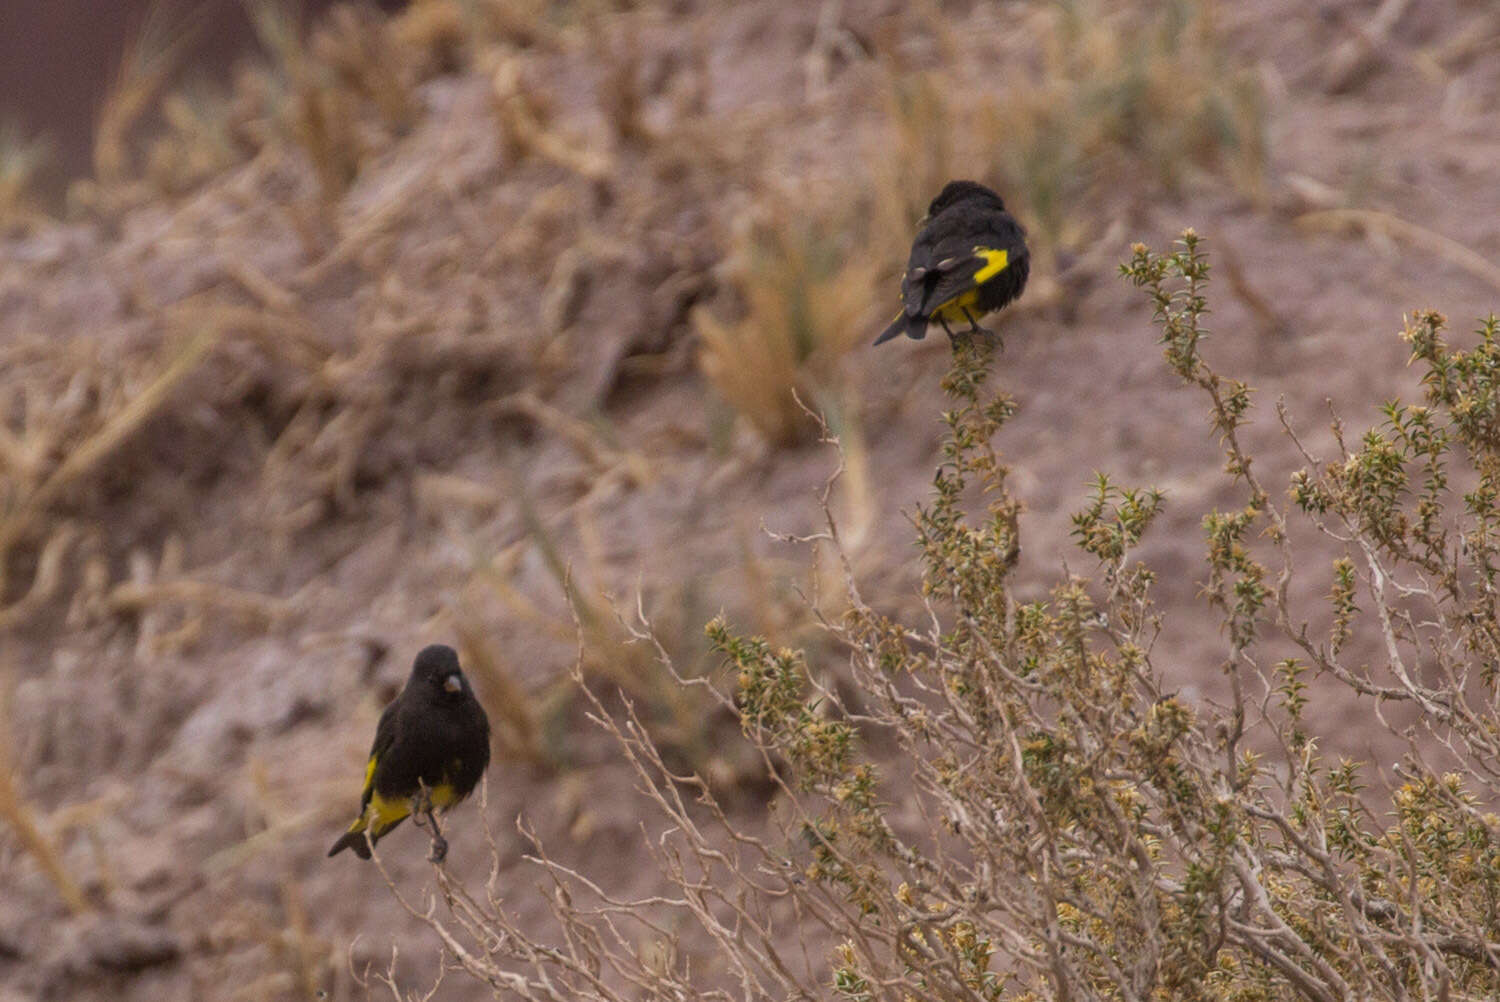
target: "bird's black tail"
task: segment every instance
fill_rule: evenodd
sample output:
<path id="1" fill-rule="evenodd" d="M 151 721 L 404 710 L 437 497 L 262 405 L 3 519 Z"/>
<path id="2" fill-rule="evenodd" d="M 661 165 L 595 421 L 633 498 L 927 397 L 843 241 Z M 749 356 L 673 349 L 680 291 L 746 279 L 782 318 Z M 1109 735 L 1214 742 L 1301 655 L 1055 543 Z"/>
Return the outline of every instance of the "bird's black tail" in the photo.
<path id="1" fill-rule="evenodd" d="M 365 824 L 357 822 L 355 827 L 353 827 L 337 840 L 326 855 L 331 857 L 346 848 L 352 848 L 358 857 L 367 860 L 371 858 L 370 845 L 365 836 Z M 376 822 L 372 834 L 371 841 L 377 842 L 402 822 L 406 816 L 404 815 L 388 823 Z"/>
<path id="2" fill-rule="evenodd" d="M 337 840 L 327 854 L 330 858 L 347 848 L 352 848 L 360 859 L 370 859 L 371 855 L 363 828 L 347 832 Z"/>
<path id="3" fill-rule="evenodd" d="M 903 310 L 881 334 L 875 340 L 872 345 L 879 345 L 898 336 L 903 333 L 914 339 L 920 340 L 926 335 L 925 322 L 919 317 L 908 316 Z"/>

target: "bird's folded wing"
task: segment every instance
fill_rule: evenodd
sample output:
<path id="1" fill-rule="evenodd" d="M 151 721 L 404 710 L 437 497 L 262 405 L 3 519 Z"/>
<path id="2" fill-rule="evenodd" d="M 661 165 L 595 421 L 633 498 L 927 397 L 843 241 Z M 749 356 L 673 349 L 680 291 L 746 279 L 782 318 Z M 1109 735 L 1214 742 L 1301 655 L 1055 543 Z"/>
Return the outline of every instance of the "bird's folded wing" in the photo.
<path id="1" fill-rule="evenodd" d="M 379 761 L 395 742 L 396 734 L 396 702 L 392 701 L 384 710 L 379 721 L 367 764 L 366 774 L 361 797 L 361 809 L 368 805 L 373 794 L 374 780 Z"/>
<path id="2" fill-rule="evenodd" d="M 908 297 L 906 310 L 913 315 L 930 315 L 963 294 L 1004 272 L 1010 265 L 1010 254 L 1006 249 L 981 246 L 971 246 L 962 253 L 945 256 L 927 269 L 920 281 L 911 283 L 912 291 L 922 291 L 921 296 L 915 304 Z"/>

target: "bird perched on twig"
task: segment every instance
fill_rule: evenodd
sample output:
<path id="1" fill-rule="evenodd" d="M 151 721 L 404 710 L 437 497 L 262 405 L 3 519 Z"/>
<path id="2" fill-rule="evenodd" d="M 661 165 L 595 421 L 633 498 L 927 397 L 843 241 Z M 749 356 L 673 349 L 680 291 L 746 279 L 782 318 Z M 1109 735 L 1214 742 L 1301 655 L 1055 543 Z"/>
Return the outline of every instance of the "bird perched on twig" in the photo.
<path id="1" fill-rule="evenodd" d="M 448 851 L 434 812 L 439 809 L 446 811 L 469 795 L 485 772 L 490 754 L 488 718 L 460 668 L 456 652 L 449 646 L 431 645 L 420 651 L 403 691 L 382 711 L 367 764 L 359 814 L 344 834 L 332 845 L 330 857 L 349 847 L 362 859 L 370 859 L 372 845 L 415 812 L 421 825 L 423 817 L 432 827 L 432 862 L 441 862 Z"/>
<path id="2" fill-rule="evenodd" d="M 1029 254 L 1025 241 L 1025 230 L 1005 208 L 1002 198 L 989 188 L 972 181 L 950 181 L 930 205 L 916 237 L 902 283 L 903 309 L 873 343 L 878 345 L 903 333 L 913 339 L 924 339 L 929 324 L 936 323 L 953 339 L 951 324 L 966 322 L 970 326 L 961 334 L 992 334 L 978 325 L 978 319 L 1005 306 L 1022 294 L 1029 271 Z"/>

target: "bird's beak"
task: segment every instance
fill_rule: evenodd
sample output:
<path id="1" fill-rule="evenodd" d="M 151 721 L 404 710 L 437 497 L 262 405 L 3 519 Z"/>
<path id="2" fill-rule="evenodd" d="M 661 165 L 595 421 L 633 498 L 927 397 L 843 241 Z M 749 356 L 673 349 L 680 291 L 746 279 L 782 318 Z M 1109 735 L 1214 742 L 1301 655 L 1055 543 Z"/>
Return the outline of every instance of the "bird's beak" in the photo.
<path id="1" fill-rule="evenodd" d="M 443 686 L 445 690 L 450 693 L 456 693 L 461 692 L 463 688 L 463 684 L 461 676 L 455 673 L 450 675 L 445 678 Z"/>

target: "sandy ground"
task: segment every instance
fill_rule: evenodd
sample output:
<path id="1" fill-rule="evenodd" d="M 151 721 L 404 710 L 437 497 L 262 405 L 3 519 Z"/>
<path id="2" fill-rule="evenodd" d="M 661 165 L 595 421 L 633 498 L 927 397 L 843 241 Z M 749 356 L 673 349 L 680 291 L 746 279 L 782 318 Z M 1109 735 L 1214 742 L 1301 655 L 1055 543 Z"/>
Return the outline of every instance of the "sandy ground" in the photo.
<path id="1" fill-rule="evenodd" d="M 505 150 L 487 71 L 425 82 L 415 126 L 363 169 L 337 207 L 332 240 L 309 240 L 293 206 L 314 186 L 307 169 L 263 155 L 179 198 L 134 206 L 113 218 L 21 227 L 0 236 L 0 334 L 23 362 L 0 373 L 0 405 L 12 423 L 147 390 L 153 361 L 199 329 L 219 331 L 206 359 L 170 389 L 176 399 L 49 505 L 49 532 L 66 531 L 63 583 L 0 632 L 7 741 L 24 794 L 94 908 L 74 916 L 12 830 L 0 834 L 0 1000 L 363 997 L 348 968 L 391 958 L 408 991 L 431 982 L 438 946 L 364 864 L 323 854 L 350 815 L 373 722 L 425 642 L 463 642 L 491 666 L 475 678 L 498 723 L 483 819 L 496 831 L 507 903 L 527 926 L 545 930 L 547 909 L 513 821 L 522 814 L 553 851 L 624 894 L 657 887 L 639 840 L 651 824 L 612 745 L 588 724 L 567 676 L 578 650 L 560 567 L 587 597 L 640 603 L 687 670 L 711 670 L 700 628 L 720 608 L 748 629 L 821 650 L 797 591 L 829 584 L 812 554 L 763 532 L 805 533 L 819 526 L 818 494 L 837 461 L 826 445 L 771 448 L 731 416 L 698 375 L 689 309 L 721 297 L 736 214 L 799 177 L 828 197 L 855 152 L 877 148 L 882 113 L 873 67 L 857 60 L 811 88 L 807 59 L 819 12 L 766 2 L 631 13 L 646 72 L 669 79 L 645 119 L 663 118 L 687 62 L 713 82 L 701 99 L 718 125 L 645 152 L 619 144 L 609 181 Z M 1134 240 L 1162 248 L 1187 225 L 1206 235 L 1223 277 L 1213 288 L 1213 362 L 1257 388 L 1250 441 L 1271 484 L 1303 464 L 1274 417 L 1282 399 L 1311 450 L 1329 457 L 1328 404 L 1356 430 L 1376 421 L 1379 402 L 1417 391 L 1398 333 L 1405 310 L 1442 309 L 1460 340 L 1500 298 L 1499 25 L 1483 2 L 1413 3 L 1348 76 L 1330 81 L 1333 54 L 1372 16 L 1372 4 L 1257 1 L 1218 12 L 1230 59 L 1251 69 L 1264 93 L 1268 151 L 1261 193 L 1197 171 L 1175 189 L 1122 175 L 1090 206 L 1082 246 L 1040 246 L 1042 293 L 1007 314 L 998 380 L 1021 404 L 1000 442 L 1026 508 L 1019 592 L 1040 597 L 1061 572 L 1089 570 L 1067 533 L 1096 470 L 1166 490 L 1167 510 L 1143 549 L 1167 623 L 1153 660 L 1192 699 L 1218 694 L 1226 646 L 1200 596 L 1203 511 L 1237 503 L 1206 421 L 1207 401 L 1180 387 L 1159 359 L 1147 303 L 1113 275 Z M 835 494 L 867 599 L 915 610 L 908 512 L 927 496 L 938 439 L 946 345 L 935 339 L 848 355 L 862 464 Z M 629 648 L 605 645 L 584 657 L 589 679 L 646 707 L 674 755 L 707 772 L 735 777 L 734 724 L 676 706 Z M 541 47 L 523 71 L 581 137 L 600 132 L 592 95 L 609 83 L 578 46 Z M 1367 726 L 1371 708 L 1323 688 L 1314 710 L 1329 751 L 1388 763 L 1400 749 Z M 944 7 L 957 36 L 980 52 L 1025 5 Z M 430 881 L 421 834 L 407 827 L 384 843 L 398 886 L 419 899 Z M 207 322 L 171 310 L 207 295 L 292 316 L 282 327 Z M 488 869 L 477 805 L 453 814 L 451 870 L 473 880 Z M 11 550 L 4 601 L 20 600 L 45 563 L 42 533 Z M 1369 232 L 1328 232 L 1298 221 L 1307 211 L 1347 207 L 1379 213 Z M 1327 548 L 1312 540 L 1293 592 L 1306 600 L 1328 592 Z M 891 6 L 845 4 L 854 35 L 877 37 Z M 735 816 L 756 830 L 765 808 L 748 779 Z M 984 176 L 993 151 L 958 152 L 954 173 Z M 487 989 L 454 977 L 438 998 L 482 998 Z M 884 307 L 874 303 L 861 321 L 873 334 Z"/>

